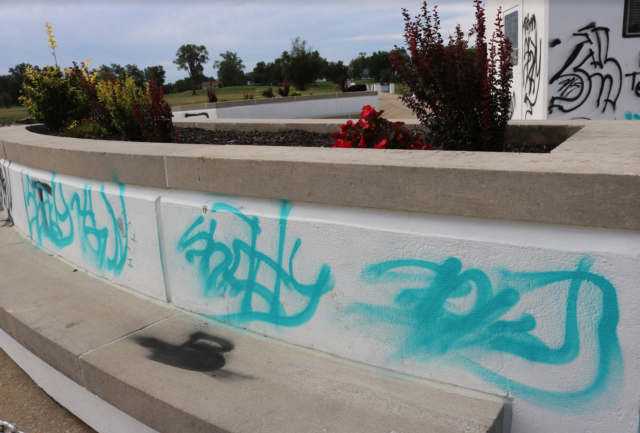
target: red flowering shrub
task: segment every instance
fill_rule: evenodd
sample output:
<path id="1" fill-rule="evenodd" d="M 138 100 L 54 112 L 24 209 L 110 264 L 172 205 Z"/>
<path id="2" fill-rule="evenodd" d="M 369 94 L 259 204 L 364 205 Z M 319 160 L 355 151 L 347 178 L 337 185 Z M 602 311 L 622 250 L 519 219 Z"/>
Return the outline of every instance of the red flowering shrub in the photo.
<path id="1" fill-rule="evenodd" d="M 207 89 L 207 93 L 208 101 L 209 103 L 213 103 L 218 102 L 218 100 L 216 92 L 213 88 L 212 86 L 208 86 Z"/>
<path id="2" fill-rule="evenodd" d="M 343 75 L 342 75 L 339 80 L 339 87 L 342 93 L 343 91 L 343 93 L 347 92 L 348 86 L 348 82 L 347 78 Z"/>
<path id="3" fill-rule="evenodd" d="M 408 128 L 404 126 L 404 122 L 391 122 L 381 117 L 383 110 L 379 112 L 369 105 L 362 108 L 361 118 L 355 123 L 350 120 L 345 124 L 340 126 L 340 133 L 333 133 L 332 137 L 337 140 L 330 147 L 353 148 L 401 149 L 411 149 L 430 150 L 434 148 L 425 142 L 423 136 L 415 137 Z"/>
<path id="4" fill-rule="evenodd" d="M 448 45 L 444 45 L 440 29 L 440 20 L 435 6 L 432 16 L 424 2 L 421 13 L 413 23 L 407 10 L 403 9 L 405 24 L 405 38 L 408 49 L 408 56 L 396 48 L 389 57 L 399 78 L 406 84 L 402 100 L 431 132 L 430 141 L 443 149 L 503 151 L 507 125 L 510 115 L 512 70 L 513 66 L 510 60 L 512 44 L 502 31 L 501 9 L 496 20 L 496 29 L 489 44 L 486 43 L 485 11 L 480 0 L 474 0 L 476 22 L 467 35 L 469 39 L 475 35 L 475 47 L 471 47 L 460 26 L 456 27 L 455 35 L 449 37 Z"/>
<path id="5" fill-rule="evenodd" d="M 290 85 L 286 77 L 283 84 L 283 88 L 278 88 L 276 92 L 282 97 L 286 97 L 289 96 L 290 90 Z"/>
<path id="6" fill-rule="evenodd" d="M 95 76 L 92 76 L 84 62 L 79 66 L 73 61 L 73 66 L 70 70 L 70 76 L 78 81 L 85 95 L 89 101 L 91 106 L 91 123 L 99 125 L 106 135 L 118 132 L 113 125 L 111 115 L 107 106 L 104 102 L 99 99 Z M 107 81 L 115 82 L 117 77 L 107 72 L 105 79 Z M 90 128 L 87 130 L 91 131 L 94 129 Z"/>
<path id="7" fill-rule="evenodd" d="M 164 100 L 162 87 L 157 85 L 154 80 L 150 80 L 148 89 L 144 93 L 143 101 L 139 101 L 132 107 L 132 114 L 135 121 L 139 127 L 145 139 L 152 142 L 174 142 L 171 109 L 168 103 Z M 178 141 L 177 134 L 174 141 Z"/>

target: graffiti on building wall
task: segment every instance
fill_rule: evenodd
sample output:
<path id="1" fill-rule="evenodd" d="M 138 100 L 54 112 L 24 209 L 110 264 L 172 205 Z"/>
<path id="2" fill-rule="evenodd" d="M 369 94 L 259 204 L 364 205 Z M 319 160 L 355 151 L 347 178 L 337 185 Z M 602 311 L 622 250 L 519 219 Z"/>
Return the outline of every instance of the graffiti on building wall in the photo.
<path id="1" fill-rule="evenodd" d="M 609 56 L 610 32 L 609 28 L 591 23 L 572 34 L 579 39 L 572 51 L 560 70 L 550 80 L 550 91 L 551 97 L 549 107 L 549 114 L 553 113 L 556 109 L 564 113 L 572 112 L 587 103 L 593 103 L 595 107 L 603 113 L 608 109 L 615 111 L 617 102 L 621 92 L 623 78 L 621 66 L 617 59 Z"/>
<path id="2" fill-rule="evenodd" d="M 556 110 L 566 113 L 573 111 L 584 106 L 594 108 L 603 113 L 616 111 L 618 99 L 622 93 L 628 91 L 636 97 L 640 98 L 640 71 L 625 73 L 617 59 L 609 55 L 610 41 L 610 29 L 592 23 L 572 35 L 578 37 L 578 41 L 563 66 L 551 79 L 549 113 L 551 114 Z M 555 39 L 549 44 L 552 48 L 561 44 L 561 40 Z"/>
<path id="3" fill-rule="evenodd" d="M 220 318 L 235 323 L 264 322 L 287 327 L 299 326 L 309 321 L 315 313 L 321 297 L 333 289 L 333 277 L 330 267 L 325 264 L 320 267 L 315 283 L 305 284 L 297 280 L 294 273 L 294 265 L 295 257 L 302 244 L 301 238 L 297 238 L 289 255 L 285 261 L 285 250 L 287 246 L 287 223 L 291 207 L 290 203 L 284 202 L 281 207 L 278 238 L 278 250 L 276 258 L 257 249 L 257 242 L 262 230 L 259 217 L 246 215 L 234 207 L 224 203 L 215 203 L 209 210 L 208 218 L 201 214 L 186 231 L 178 242 L 178 251 L 184 254 L 189 263 L 196 265 L 203 285 L 203 295 L 210 297 L 240 298 L 240 302 L 236 310 Z M 307 303 L 301 310 L 288 313 L 281 299 L 283 290 L 287 290 Z M 219 228 L 216 217 L 221 214 L 233 215 L 235 222 L 235 230 L 244 232 L 235 237 Z M 270 284 L 264 283 L 267 274 L 275 275 Z M 257 308 L 255 303 L 262 303 L 265 308 Z"/>
<path id="4" fill-rule="evenodd" d="M 535 14 L 531 15 L 527 14 L 523 21 L 523 42 L 524 46 L 522 67 L 523 85 L 523 100 L 525 111 L 524 118 L 526 119 L 528 115 L 533 115 L 533 110 L 537 103 L 540 87 L 540 82 L 542 62 L 542 39 L 538 39 L 537 23 Z"/>
<path id="5" fill-rule="evenodd" d="M 631 79 L 631 90 L 635 96 L 640 98 L 640 72 L 631 72 L 633 73 L 625 74 L 625 77 L 627 77 Z"/>
<path id="6" fill-rule="evenodd" d="M 395 334 L 397 360 L 411 358 L 421 362 L 442 361 L 469 371 L 489 383 L 535 404 L 555 410 L 579 410 L 598 398 L 613 397 L 623 376 L 623 361 L 617 334 L 619 315 L 616 289 L 607 279 L 590 271 L 591 263 L 589 259 L 582 259 L 575 270 L 526 273 L 504 272 L 497 291 L 485 272 L 478 269 L 463 270 L 463 263 L 452 256 L 441 263 L 418 260 L 395 260 L 383 262 L 367 267 L 362 274 L 363 281 L 370 284 L 390 283 L 399 287 L 392 306 L 357 303 L 348 308 L 348 314 L 357 314 L 373 325 L 400 327 L 399 335 Z M 591 382 L 581 389 L 566 391 L 551 391 L 524 384 L 488 368 L 481 363 L 486 356 L 501 355 L 504 363 L 511 357 L 539 365 L 567 365 L 579 358 L 587 333 L 582 329 L 595 329 L 593 342 L 587 342 L 586 346 L 598 351 L 593 368 L 595 373 L 585 371 L 583 377 L 592 377 Z M 508 320 L 502 317 L 514 310 L 523 311 L 521 303 L 524 297 L 542 289 L 560 285 L 565 284 L 565 291 L 559 292 L 565 305 L 563 342 L 557 347 L 552 347 L 533 334 L 538 325 L 535 317 L 527 312 L 519 313 L 518 319 Z M 594 289 L 599 292 L 600 306 L 590 311 L 580 310 L 579 297 L 584 290 Z M 557 299 L 538 298 L 536 302 L 559 303 Z M 581 320 L 599 321 L 581 325 Z"/>
<path id="7" fill-rule="evenodd" d="M 84 259 L 98 270 L 112 273 L 116 276 L 120 275 L 126 263 L 128 251 L 128 233 L 129 225 L 124 200 L 125 184 L 119 184 L 119 192 L 121 216 L 116 216 L 116 212 L 108 199 L 103 186 L 99 193 L 89 186 L 85 186 L 81 195 L 75 192 L 69 194 L 65 193 L 61 182 L 55 182 L 55 172 L 49 182 L 33 179 L 26 173 L 23 179 L 23 192 L 30 237 L 40 245 L 46 240 L 52 247 L 62 250 L 78 242 Z M 97 223 L 98 218 L 94 208 L 94 199 L 102 204 L 109 224 L 102 226 Z"/>
<path id="8" fill-rule="evenodd" d="M 9 221 L 12 222 L 13 221 L 12 214 L 12 205 L 11 186 L 11 182 L 9 173 L 9 169 L 11 162 L 6 160 L 0 159 L 0 199 L 2 203 L 3 207 L 6 211 Z"/>

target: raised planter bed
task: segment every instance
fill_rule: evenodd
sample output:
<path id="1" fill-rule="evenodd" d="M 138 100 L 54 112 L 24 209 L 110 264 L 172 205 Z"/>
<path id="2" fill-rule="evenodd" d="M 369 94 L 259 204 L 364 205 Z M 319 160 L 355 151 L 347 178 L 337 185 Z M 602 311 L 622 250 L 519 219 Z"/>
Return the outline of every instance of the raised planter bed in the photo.
<path id="1" fill-rule="evenodd" d="M 206 125 L 221 125 L 220 121 L 213 123 L 206 120 L 195 121 L 188 118 L 184 121 L 175 121 L 180 144 L 233 145 L 280 146 L 289 147 L 330 147 L 335 140 L 331 136 L 331 132 L 337 131 L 341 120 L 329 123 L 325 120 L 324 126 L 329 126 L 332 131 L 328 132 L 310 129 L 311 124 L 301 123 L 297 124 L 290 124 L 290 129 L 256 127 L 252 130 L 246 127 L 252 123 L 238 123 L 232 122 L 227 124 L 236 125 L 236 128 L 208 127 Z M 527 153 L 549 153 L 576 132 L 580 130 L 581 126 L 565 125 L 561 127 L 552 125 L 534 127 L 516 124 L 511 126 L 508 132 L 504 152 Z M 65 137 L 66 132 L 53 132 L 41 124 L 27 128 L 32 132 L 39 134 Z M 100 140 L 117 141 L 130 141 L 120 133 L 100 138 Z M 409 121 L 409 126 L 424 133 L 426 131 L 418 122 Z M 436 145 L 434 150 L 439 150 Z"/>

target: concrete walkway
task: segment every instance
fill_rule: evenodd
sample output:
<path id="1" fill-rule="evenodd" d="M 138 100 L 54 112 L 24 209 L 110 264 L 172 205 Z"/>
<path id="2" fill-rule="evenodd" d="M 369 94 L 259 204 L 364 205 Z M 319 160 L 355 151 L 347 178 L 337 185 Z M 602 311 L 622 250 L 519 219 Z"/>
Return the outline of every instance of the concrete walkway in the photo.
<path id="1" fill-rule="evenodd" d="M 413 112 L 403 104 L 399 98 L 400 95 L 393 95 L 389 93 L 382 92 L 382 99 L 379 100 L 379 109 L 386 111 L 382 116 L 388 119 L 417 119 Z"/>
<path id="2" fill-rule="evenodd" d="M 267 433 L 327 432 L 364 433 L 376 431 L 501 433 L 503 429 L 503 401 L 450 393 L 410 378 L 400 379 L 351 363 L 263 338 L 132 295 L 61 261 L 33 245 L 9 226 L 0 227 L 0 327 L 17 343 L 66 377 L 66 389 L 81 397 L 79 403 L 90 398 L 99 399 L 122 411 L 122 425 L 130 419 L 144 424 L 130 428 L 99 427 L 95 421 L 84 420 L 100 432 L 161 432 L 188 431 L 193 433 L 226 432 L 249 433 L 259 431 Z M 11 418 L 24 429 L 29 412 Z M 45 419 L 47 412 L 35 409 L 33 414 Z M 69 428 L 46 431 L 86 432 Z M 76 414 L 83 411 L 64 404 Z M 121 422 L 111 415 L 109 423 Z"/>
<path id="3" fill-rule="evenodd" d="M 54 432 L 77 433 L 94 433 L 96 432 L 46 394 L 4 351 L 0 349 L 0 419 L 12 423 L 21 431 L 28 433 L 43 433 Z M 2 203 L 0 199 L 0 227 L 12 227 L 2 207 Z"/>
<path id="4" fill-rule="evenodd" d="M 0 419 L 12 423 L 21 431 L 28 433 L 48 433 L 53 432 L 76 433 L 94 433 L 96 432 L 46 394 L 4 351 L 0 349 Z"/>

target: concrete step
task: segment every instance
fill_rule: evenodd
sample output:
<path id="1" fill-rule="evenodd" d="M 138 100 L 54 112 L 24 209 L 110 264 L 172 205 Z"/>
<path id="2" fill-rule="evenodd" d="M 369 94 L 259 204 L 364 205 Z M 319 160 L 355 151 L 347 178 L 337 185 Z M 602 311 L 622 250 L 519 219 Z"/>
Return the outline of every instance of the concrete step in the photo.
<path id="1" fill-rule="evenodd" d="M 264 338 L 142 298 L 73 267 L 33 245 L 12 228 L 0 226 L 0 327 L 15 340 L 46 363 L 113 406 L 159 432 L 398 432 L 502 432 L 505 408 L 501 400 L 470 392 L 438 389 L 418 380 L 391 374 Z"/>

